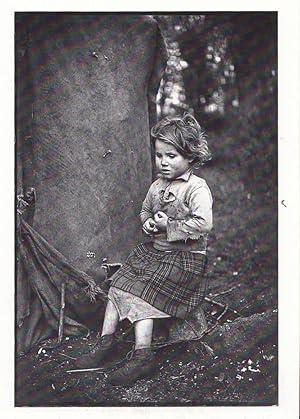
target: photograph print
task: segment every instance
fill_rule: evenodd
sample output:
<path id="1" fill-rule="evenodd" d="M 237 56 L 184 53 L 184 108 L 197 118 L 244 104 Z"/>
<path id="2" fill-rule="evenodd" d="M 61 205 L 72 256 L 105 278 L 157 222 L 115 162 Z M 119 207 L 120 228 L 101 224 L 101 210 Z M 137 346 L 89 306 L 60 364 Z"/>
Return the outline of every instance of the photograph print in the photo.
<path id="1" fill-rule="evenodd" d="M 16 192 L 15 241 L 15 407 L 178 406 L 278 406 L 278 265 L 277 63 L 277 12 L 188 12 L 164 13 L 43 12 L 15 12 L 15 188 Z"/>

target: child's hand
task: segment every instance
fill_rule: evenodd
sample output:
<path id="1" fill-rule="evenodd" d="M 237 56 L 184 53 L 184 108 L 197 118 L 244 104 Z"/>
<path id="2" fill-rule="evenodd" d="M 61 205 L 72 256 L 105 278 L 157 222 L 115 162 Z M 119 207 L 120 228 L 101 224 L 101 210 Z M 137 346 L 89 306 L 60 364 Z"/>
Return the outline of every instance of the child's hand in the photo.
<path id="1" fill-rule="evenodd" d="M 152 235 L 152 234 L 157 232 L 158 230 L 156 226 L 156 224 L 153 218 L 148 218 L 143 225 L 142 229 L 145 234 L 148 235 Z"/>
<path id="2" fill-rule="evenodd" d="M 162 231 L 165 231 L 167 227 L 168 216 L 162 211 L 158 211 L 154 216 L 154 220 L 157 228 Z"/>

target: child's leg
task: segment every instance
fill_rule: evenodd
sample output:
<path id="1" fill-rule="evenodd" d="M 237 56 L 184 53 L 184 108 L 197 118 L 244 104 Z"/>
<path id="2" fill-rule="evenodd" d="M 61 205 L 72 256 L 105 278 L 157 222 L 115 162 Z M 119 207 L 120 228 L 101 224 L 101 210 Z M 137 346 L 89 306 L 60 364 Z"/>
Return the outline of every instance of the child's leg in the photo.
<path id="1" fill-rule="evenodd" d="M 117 311 L 113 303 L 109 300 L 107 304 L 105 314 L 102 331 L 101 337 L 97 343 L 92 348 L 88 353 L 84 354 L 76 359 L 75 363 L 75 368 L 96 368 L 103 362 L 105 358 L 111 351 L 117 342 L 115 336 L 113 335 L 116 330 L 119 320 L 119 316 Z"/>
<path id="2" fill-rule="evenodd" d="M 134 327 L 135 325 L 135 349 L 148 348 L 151 346 L 152 339 L 153 323 L 153 319 L 149 318 L 151 319 L 146 319 L 135 322 Z"/>
<path id="3" fill-rule="evenodd" d="M 129 385 L 139 379 L 147 376 L 155 367 L 152 349 L 150 348 L 152 340 L 153 323 L 153 319 L 146 319 L 134 322 L 135 332 L 135 345 L 134 350 L 132 353 L 132 357 L 128 360 L 126 364 L 121 367 L 110 374 L 108 381 L 110 384 L 117 385 Z"/>
<path id="4" fill-rule="evenodd" d="M 119 315 L 113 303 L 109 300 L 107 304 L 104 319 L 101 336 L 114 334 L 113 333 L 116 331 L 119 320 Z"/>

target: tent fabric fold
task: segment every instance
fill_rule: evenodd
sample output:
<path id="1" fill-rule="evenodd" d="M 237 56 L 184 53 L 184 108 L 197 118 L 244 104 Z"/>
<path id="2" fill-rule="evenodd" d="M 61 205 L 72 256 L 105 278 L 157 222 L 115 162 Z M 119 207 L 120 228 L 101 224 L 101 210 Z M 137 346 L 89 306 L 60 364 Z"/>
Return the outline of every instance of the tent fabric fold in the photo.
<path id="1" fill-rule="evenodd" d="M 105 300 L 107 295 L 95 282 L 93 278 L 84 272 L 77 269 L 58 251 L 50 244 L 32 227 L 25 221 L 22 215 L 18 215 L 19 221 L 17 235 L 18 240 L 17 267 L 17 311 L 16 316 L 18 329 L 26 327 L 26 335 L 33 335 L 35 331 L 29 330 L 38 326 L 37 318 L 42 316 L 48 326 L 45 330 L 47 337 L 49 333 L 49 325 L 53 332 L 58 330 L 60 307 L 60 292 L 61 284 L 65 281 L 67 289 L 66 302 L 67 309 L 64 321 L 64 332 L 69 335 L 78 335 L 89 332 L 88 328 L 72 317 L 76 317 L 76 309 L 72 314 L 72 307 L 90 301 L 96 301 L 96 297 Z M 23 343 L 18 340 L 18 350 L 23 352 L 31 346 L 23 332 L 18 336 L 23 336 Z M 35 310 L 34 321 L 29 326 L 24 320 L 31 315 L 31 305 Z M 39 341 L 46 336 L 42 332 Z M 35 302 L 36 298 L 40 303 Z"/>

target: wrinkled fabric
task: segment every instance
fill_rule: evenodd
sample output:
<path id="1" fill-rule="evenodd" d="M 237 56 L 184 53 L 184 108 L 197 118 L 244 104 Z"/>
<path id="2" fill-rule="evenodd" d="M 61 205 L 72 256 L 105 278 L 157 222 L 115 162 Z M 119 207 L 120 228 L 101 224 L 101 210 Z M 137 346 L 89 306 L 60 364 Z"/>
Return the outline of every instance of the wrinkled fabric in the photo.
<path id="1" fill-rule="evenodd" d="M 123 265 L 111 278 L 111 285 L 124 291 L 130 293 L 139 297 L 159 310 L 172 316 L 184 319 L 192 311 L 202 302 L 206 292 L 207 286 L 207 280 L 205 277 L 205 270 L 207 262 L 207 258 L 205 254 L 182 251 L 163 252 L 155 249 L 149 242 L 145 244 L 140 244 L 134 248 Z"/>
<path id="2" fill-rule="evenodd" d="M 207 247 L 208 237 L 208 232 L 212 227 L 213 220 L 212 209 L 213 199 L 209 188 L 205 180 L 188 171 L 172 181 L 162 178 L 157 179 L 151 186 L 143 202 L 140 216 L 143 224 L 149 217 L 153 218 L 155 213 L 162 210 L 168 217 L 166 232 L 153 233 L 153 246 L 159 250 L 184 250 L 205 251 Z"/>
<path id="3" fill-rule="evenodd" d="M 88 328 L 78 321 L 74 320 L 77 311 L 71 308 L 95 299 L 97 294 L 106 302 L 106 295 L 91 277 L 71 265 L 62 254 L 55 249 L 27 223 L 22 217 L 19 216 L 17 264 L 17 304 L 16 308 L 17 332 L 17 352 L 25 351 L 38 341 L 49 336 L 54 331 L 58 331 L 59 318 L 61 303 L 61 285 L 64 281 L 66 285 L 66 301 L 67 307 L 64 319 L 64 333 L 71 335 L 88 333 Z"/>
<path id="4" fill-rule="evenodd" d="M 128 319 L 132 323 L 141 320 L 152 318 L 152 319 L 159 318 L 167 318 L 171 315 L 166 314 L 147 303 L 140 298 L 132 294 L 125 292 L 120 289 L 111 286 L 108 295 L 108 299 L 112 301 L 119 315 L 120 320 Z"/>

